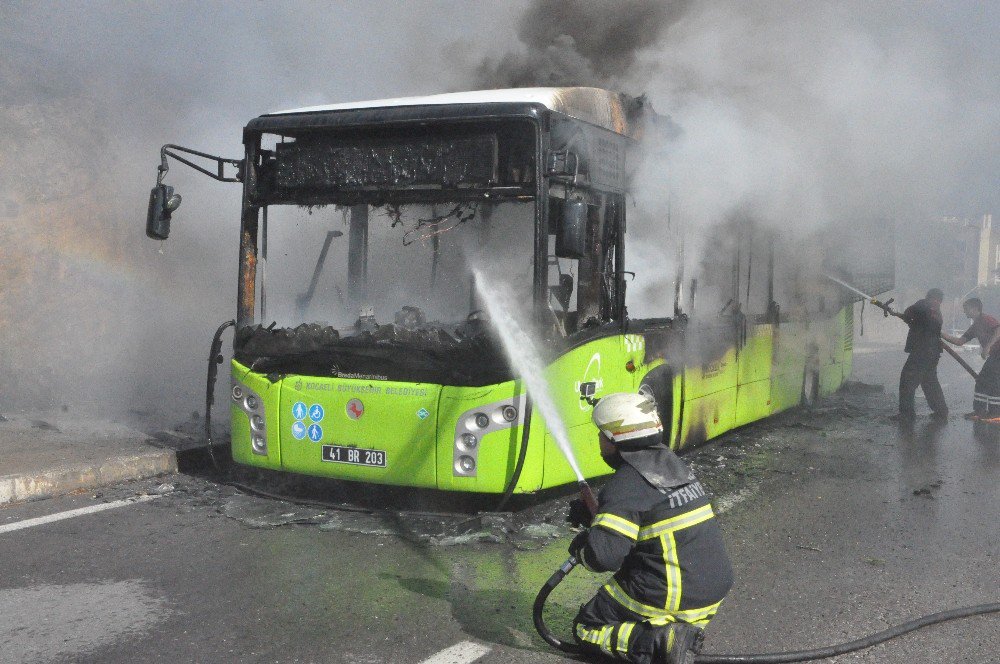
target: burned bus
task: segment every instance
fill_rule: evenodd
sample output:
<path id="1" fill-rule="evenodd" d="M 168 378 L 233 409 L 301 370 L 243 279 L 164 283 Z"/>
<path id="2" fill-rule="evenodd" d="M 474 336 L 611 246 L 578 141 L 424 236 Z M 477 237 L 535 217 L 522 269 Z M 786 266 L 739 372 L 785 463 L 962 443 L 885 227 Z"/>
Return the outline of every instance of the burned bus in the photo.
<path id="1" fill-rule="evenodd" d="M 704 316 L 689 316 L 694 301 L 682 303 L 666 288 L 660 318 L 631 319 L 627 312 L 626 220 L 629 212 L 629 157 L 652 113 L 643 100 L 595 88 L 533 88 L 460 93 L 313 107 L 262 115 L 245 125 L 243 159 L 225 159 L 173 145 L 164 146 L 147 216 L 147 235 L 164 240 L 180 199 L 163 180 L 171 157 L 218 180 L 242 183 L 238 287 L 229 395 L 232 457 L 239 464 L 342 480 L 487 494 L 529 493 L 575 481 L 574 475 L 495 339 L 474 280 L 481 273 L 523 307 L 542 348 L 541 365 L 585 477 L 609 473 L 598 452 L 587 401 L 615 391 L 643 391 L 656 399 L 670 446 L 680 450 L 837 389 L 851 372 L 852 308 L 843 300 L 799 316 L 774 300 L 774 255 L 758 259 L 754 287 L 742 278 L 749 251 L 724 270 L 731 303 Z"/>

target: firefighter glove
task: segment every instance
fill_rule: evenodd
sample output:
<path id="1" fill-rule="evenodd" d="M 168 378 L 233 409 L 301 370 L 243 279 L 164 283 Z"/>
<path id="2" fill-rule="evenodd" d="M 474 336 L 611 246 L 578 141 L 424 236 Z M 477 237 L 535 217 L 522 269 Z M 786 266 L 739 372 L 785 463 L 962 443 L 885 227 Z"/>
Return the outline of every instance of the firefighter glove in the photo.
<path id="1" fill-rule="evenodd" d="M 582 550 L 588 542 L 589 530 L 584 530 L 576 535 L 570 544 L 568 550 L 571 555 L 575 557 L 578 561 L 582 560 L 581 554 Z"/>
<path id="2" fill-rule="evenodd" d="M 593 520 L 593 516 L 582 499 L 577 498 L 569 501 L 569 511 L 565 521 L 576 527 L 588 527 Z"/>

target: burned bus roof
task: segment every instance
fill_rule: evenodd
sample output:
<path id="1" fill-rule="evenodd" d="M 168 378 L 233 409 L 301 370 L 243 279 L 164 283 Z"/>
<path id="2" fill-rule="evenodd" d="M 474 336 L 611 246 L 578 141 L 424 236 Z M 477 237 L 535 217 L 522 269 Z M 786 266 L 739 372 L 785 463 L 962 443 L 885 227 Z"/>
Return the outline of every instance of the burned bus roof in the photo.
<path id="1" fill-rule="evenodd" d="M 473 91 L 313 106 L 265 114 L 250 123 L 247 128 L 262 129 L 285 124 L 273 121 L 288 116 L 331 114 L 347 111 L 402 109 L 414 107 L 449 107 L 526 106 L 539 105 L 553 111 L 597 126 L 621 135 L 637 138 L 641 131 L 641 120 L 643 113 L 651 112 L 644 99 L 602 89 L 586 87 L 565 87 L 561 88 L 521 88 Z"/>

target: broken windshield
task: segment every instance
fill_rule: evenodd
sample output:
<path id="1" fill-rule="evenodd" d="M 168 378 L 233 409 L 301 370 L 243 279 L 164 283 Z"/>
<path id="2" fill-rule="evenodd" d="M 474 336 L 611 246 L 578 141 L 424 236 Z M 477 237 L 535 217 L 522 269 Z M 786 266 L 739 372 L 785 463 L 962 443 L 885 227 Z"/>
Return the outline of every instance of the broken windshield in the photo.
<path id="1" fill-rule="evenodd" d="M 267 372 L 325 375 L 378 375 L 393 379 L 437 381 L 446 379 L 472 384 L 497 380 L 507 373 L 506 364 L 491 347 L 472 276 L 474 267 L 521 302 L 531 302 L 534 241 L 534 201 L 481 202 L 435 204 L 369 205 L 312 207 L 272 206 L 267 213 L 267 258 L 262 253 L 257 269 L 260 324 L 241 330 L 237 338 L 237 357 Z M 477 376 L 467 367 L 477 365 Z"/>
<path id="2" fill-rule="evenodd" d="M 500 280 L 520 300 L 531 298 L 533 251 L 534 202 L 466 203 L 300 208 L 274 205 L 268 212 L 268 262 L 266 268 L 266 310 L 262 311 L 261 322 L 291 328 L 303 322 L 333 327 L 344 337 L 390 323 L 412 329 L 428 324 L 457 327 L 476 311 L 472 266 Z"/>

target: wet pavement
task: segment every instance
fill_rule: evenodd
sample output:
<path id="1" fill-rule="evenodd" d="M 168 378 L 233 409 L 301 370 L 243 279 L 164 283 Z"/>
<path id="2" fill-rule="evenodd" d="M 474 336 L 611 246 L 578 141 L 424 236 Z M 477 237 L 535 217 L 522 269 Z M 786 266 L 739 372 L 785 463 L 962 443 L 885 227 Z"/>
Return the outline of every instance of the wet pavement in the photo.
<path id="1" fill-rule="evenodd" d="M 343 489 L 322 491 L 294 480 L 245 475 L 233 478 L 242 488 L 216 483 L 211 476 L 179 475 L 0 509 L 0 526 L 147 493 L 155 499 L 0 534 L 0 662 L 420 662 L 451 646 L 469 641 L 489 649 L 479 662 L 568 662 L 545 645 L 531 627 L 531 606 L 538 588 L 564 559 L 573 530 L 562 521 L 566 497 L 551 496 L 507 514 L 447 513 L 439 502 L 421 495 L 418 515 L 400 510 L 401 494 L 373 492 L 346 510 L 329 507 L 347 499 Z M 971 404 L 971 381 L 948 357 L 941 360 L 941 379 L 955 416 L 941 425 L 920 417 L 911 429 L 887 421 L 895 409 L 895 381 L 904 356 L 895 348 L 858 344 L 853 384 L 811 410 L 800 410 L 733 432 L 689 457 L 703 483 L 712 488 L 736 574 L 736 585 L 707 632 L 706 652 L 764 652 L 815 647 L 853 639 L 924 614 L 965 605 L 1000 601 L 1000 533 L 997 484 L 1000 454 L 993 430 L 978 438 L 959 416 Z M 995 662 L 1000 651 L 1000 616 L 941 624 L 870 650 L 839 657 L 835 662 Z M 578 569 L 554 592 L 546 619 L 564 634 L 575 611 L 601 580 Z M 276 500 L 263 494 L 289 495 L 294 500 Z"/>

